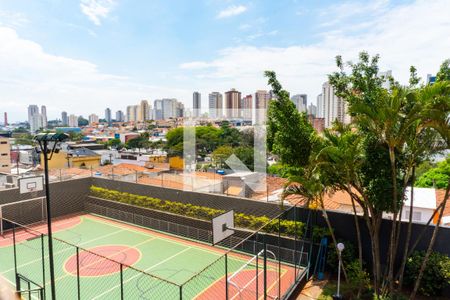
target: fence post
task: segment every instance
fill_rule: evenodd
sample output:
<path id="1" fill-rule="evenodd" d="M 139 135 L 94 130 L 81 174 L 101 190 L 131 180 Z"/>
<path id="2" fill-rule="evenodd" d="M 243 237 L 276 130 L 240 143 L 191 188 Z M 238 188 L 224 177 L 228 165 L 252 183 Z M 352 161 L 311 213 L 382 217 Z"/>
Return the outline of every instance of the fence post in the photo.
<path id="1" fill-rule="evenodd" d="M 296 258 L 297 250 L 297 235 L 298 229 L 297 224 L 298 226 L 297 217 L 297 206 L 294 206 L 294 279 L 296 282 L 297 276 L 297 262 Z M 302 253 L 300 253 L 300 259 L 301 261 L 301 257 Z"/>
<path id="2" fill-rule="evenodd" d="M 16 241 L 16 232 L 15 227 L 16 229 L 16 225 L 17 224 L 13 223 L 13 243 L 14 261 L 15 276 L 16 282 L 16 290 L 20 291 L 20 283 L 18 279 L 17 259 Z"/>
<path id="3" fill-rule="evenodd" d="M 280 276 L 281 270 L 281 264 L 280 249 L 281 231 L 281 217 L 283 217 L 285 213 L 285 211 L 284 211 L 281 216 L 278 217 L 278 254 L 277 252 L 278 256 L 278 299 L 281 299 L 281 274 Z"/>
<path id="4" fill-rule="evenodd" d="M 79 259 L 79 248 L 77 245 L 76 250 L 76 259 L 77 277 L 77 292 L 78 300 L 82 299 L 81 298 L 80 280 L 80 276 Z"/>
<path id="5" fill-rule="evenodd" d="M 42 260 L 43 282 L 42 286 L 44 287 L 44 291 L 41 292 L 44 293 L 45 296 L 45 282 L 46 284 L 45 275 L 45 255 L 44 238 L 44 234 L 41 234 L 41 250 Z"/>
<path id="6" fill-rule="evenodd" d="M 124 298 L 123 280 L 123 265 L 121 262 L 120 267 L 120 286 L 121 300 L 125 299 Z"/>
<path id="7" fill-rule="evenodd" d="M 263 251 L 264 249 L 263 256 L 263 282 L 264 280 L 263 285 L 264 291 L 263 289 L 264 296 L 264 300 L 267 300 L 267 251 L 266 238 L 266 234 L 264 234 L 263 237 Z"/>
<path id="8" fill-rule="evenodd" d="M 60 181 L 62 181 L 62 169 L 59 169 L 59 176 L 60 174 L 59 178 L 60 176 Z"/>
<path id="9" fill-rule="evenodd" d="M 228 255 L 226 252 L 225 257 L 225 292 L 226 296 L 225 299 L 227 300 L 229 299 L 228 282 L 228 262 L 226 261 L 228 261 L 227 257 L 228 259 Z"/>
<path id="10" fill-rule="evenodd" d="M 138 171 L 135 171 L 135 182 L 138 183 Z"/>
<path id="11" fill-rule="evenodd" d="M 259 299 L 258 295 L 259 293 L 259 251 L 257 246 L 256 249 L 256 299 Z M 256 232 L 256 242 L 258 242 L 258 232 Z"/>
<path id="12" fill-rule="evenodd" d="M 183 285 L 180 285 L 179 288 L 180 298 L 178 299 L 182 300 L 183 298 L 182 293 L 183 295 Z"/>

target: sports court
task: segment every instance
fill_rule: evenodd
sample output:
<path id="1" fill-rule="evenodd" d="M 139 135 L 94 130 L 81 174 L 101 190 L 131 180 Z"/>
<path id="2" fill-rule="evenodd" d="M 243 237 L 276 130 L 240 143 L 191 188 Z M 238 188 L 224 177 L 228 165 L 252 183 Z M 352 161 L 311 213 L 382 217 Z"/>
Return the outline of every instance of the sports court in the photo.
<path id="1" fill-rule="evenodd" d="M 56 219 L 52 222 L 54 239 L 54 256 L 57 299 L 228 299 L 263 299 L 265 289 L 268 299 L 276 299 L 290 288 L 299 274 L 293 266 L 276 259 L 275 252 L 257 249 L 257 255 L 252 255 L 219 247 L 119 221 L 93 214 L 80 214 Z M 17 273 L 38 285 L 45 283 L 46 299 L 49 299 L 49 273 L 46 228 L 46 224 L 5 230 L 4 235 L 0 237 L 0 271 L 11 283 L 15 285 L 15 264 L 12 258 L 16 257 Z M 40 298 L 31 294 L 30 299 Z M 263 263 L 265 255 L 267 263 Z"/>

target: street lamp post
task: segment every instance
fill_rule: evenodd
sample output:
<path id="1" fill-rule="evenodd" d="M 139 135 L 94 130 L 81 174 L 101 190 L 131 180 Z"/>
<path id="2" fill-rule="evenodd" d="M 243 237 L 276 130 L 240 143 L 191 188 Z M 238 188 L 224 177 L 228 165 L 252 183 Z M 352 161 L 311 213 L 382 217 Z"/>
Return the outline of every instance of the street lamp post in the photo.
<path id="1" fill-rule="evenodd" d="M 59 152 L 58 144 L 65 140 L 70 136 L 64 133 L 45 133 L 43 134 L 39 134 L 34 137 L 34 140 L 38 142 L 40 149 L 43 154 L 44 163 L 45 183 L 46 202 L 47 220 L 48 249 L 49 255 L 50 277 L 51 295 L 51 299 L 55 300 L 56 298 L 55 277 L 54 270 L 53 243 L 52 236 L 51 215 L 50 194 L 49 184 L 48 165 L 48 161 L 52 159 L 53 154 Z M 50 157 L 48 156 L 50 153 Z"/>
<path id="2" fill-rule="evenodd" d="M 343 251 L 345 247 L 343 243 L 339 243 L 338 242 L 337 247 L 339 253 L 338 262 L 338 277 L 337 288 L 337 292 L 334 296 L 333 294 L 333 299 L 336 300 L 343 299 L 342 295 L 340 293 L 340 278 L 342 259 L 342 251 Z"/>

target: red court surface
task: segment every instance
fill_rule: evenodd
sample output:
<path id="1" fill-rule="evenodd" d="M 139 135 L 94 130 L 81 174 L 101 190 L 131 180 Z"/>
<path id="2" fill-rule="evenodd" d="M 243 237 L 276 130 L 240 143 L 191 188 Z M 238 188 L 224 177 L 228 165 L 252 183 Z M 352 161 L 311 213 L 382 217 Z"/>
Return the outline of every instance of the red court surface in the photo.
<path id="1" fill-rule="evenodd" d="M 29 227 L 33 229 L 33 231 L 29 231 L 22 228 L 16 228 L 15 235 L 16 243 L 40 237 L 41 234 L 47 234 L 47 223 L 36 225 L 29 225 Z M 56 219 L 52 220 L 52 232 L 64 231 L 73 227 L 81 223 L 82 221 L 80 216 L 73 216 L 69 218 L 60 219 Z M 0 247 L 5 247 L 13 245 L 13 230 L 9 229 L 3 236 L 0 236 Z"/>
<path id="2" fill-rule="evenodd" d="M 236 299 L 241 300 L 247 300 L 259 298 L 260 299 L 264 298 L 264 278 L 263 271 L 261 268 L 256 275 L 256 270 L 243 270 L 234 277 L 228 285 L 228 296 L 230 300 Z M 283 266 L 281 269 L 281 281 L 278 281 L 278 271 L 271 269 L 267 269 L 267 297 L 273 299 L 278 298 L 278 294 L 284 295 L 294 281 L 294 268 Z M 225 278 L 223 277 L 215 282 L 203 292 L 193 299 L 199 300 L 222 299 L 226 298 Z M 279 286 L 279 282 L 281 282 L 281 286 Z M 273 268 L 275 265 L 271 265 Z"/>
<path id="3" fill-rule="evenodd" d="M 82 251 L 80 252 L 78 257 L 79 263 L 79 269 L 77 269 L 77 256 L 73 255 L 66 261 L 65 266 L 66 271 L 75 276 L 77 276 L 77 271 L 81 277 L 94 277 L 114 274 L 120 271 L 120 267 L 117 263 L 122 263 L 124 269 L 140 260 L 141 254 L 137 249 L 121 245 L 108 245 L 106 246 L 99 246 L 87 250 L 92 252 Z"/>

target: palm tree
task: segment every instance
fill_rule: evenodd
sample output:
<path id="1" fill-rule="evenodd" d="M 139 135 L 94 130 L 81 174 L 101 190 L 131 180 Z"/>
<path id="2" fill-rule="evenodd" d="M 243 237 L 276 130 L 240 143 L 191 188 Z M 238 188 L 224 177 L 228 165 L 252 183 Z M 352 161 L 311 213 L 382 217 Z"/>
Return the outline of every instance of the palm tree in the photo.
<path id="1" fill-rule="evenodd" d="M 302 174 L 293 175 L 289 177 L 289 181 L 284 190 L 282 196 L 284 198 L 290 195 L 298 195 L 304 202 L 304 206 L 311 209 L 320 209 L 327 225 L 338 257 L 341 255 L 337 247 L 337 241 L 323 201 L 324 195 L 333 191 L 333 186 L 327 182 L 327 177 L 322 174 L 319 165 L 315 165 L 314 163 L 310 163 L 307 167 L 304 168 Z M 347 281 L 347 273 L 345 267 L 342 266 L 344 276 Z"/>

